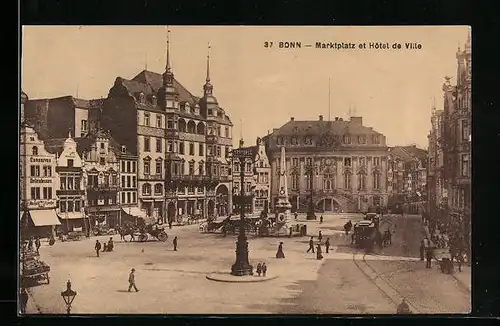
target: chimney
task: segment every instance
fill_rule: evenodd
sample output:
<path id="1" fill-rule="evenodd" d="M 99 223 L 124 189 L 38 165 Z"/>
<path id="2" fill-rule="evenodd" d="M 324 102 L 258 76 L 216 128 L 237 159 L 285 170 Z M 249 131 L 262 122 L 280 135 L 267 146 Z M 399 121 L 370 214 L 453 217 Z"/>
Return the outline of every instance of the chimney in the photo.
<path id="1" fill-rule="evenodd" d="M 337 117 L 335 117 L 334 120 L 337 121 L 340 119 Z"/>
<path id="2" fill-rule="evenodd" d="M 362 126 L 362 117 L 350 117 L 351 124 L 352 123 L 356 125 L 361 126 Z"/>
<path id="3" fill-rule="evenodd" d="M 243 147 L 244 143 L 244 141 L 245 140 L 241 139 L 239 141 L 239 147 Z"/>
<path id="4" fill-rule="evenodd" d="M 293 115 L 290 119 L 290 121 L 294 121 L 294 118 Z"/>
<path id="5" fill-rule="evenodd" d="M 323 115 L 319 115 L 319 121 L 323 121 Z"/>

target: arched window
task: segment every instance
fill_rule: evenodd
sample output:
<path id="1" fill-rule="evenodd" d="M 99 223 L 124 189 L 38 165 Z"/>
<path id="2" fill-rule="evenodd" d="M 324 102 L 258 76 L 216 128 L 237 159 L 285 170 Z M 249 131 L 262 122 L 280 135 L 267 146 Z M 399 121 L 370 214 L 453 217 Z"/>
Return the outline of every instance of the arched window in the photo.
<path id="1" fill-rule="evenodd" d="M 187 132 L 190 133 L 195 133 L 196 131 L 196 125 L 192 120 L 187 123 Z"/>
<path id="2" fill-rule="evenodd" d="M 345 172 L 344 175 L 344 189 L 350 189 L 351 187 L 351 174 L 349 172 Z"/>
<path id="3" fill-rule="evenodd" d="M 380 173 L 377 171 L 376 170 L 373 174 L 373 188 L 376 189 L 380 189 Z"/>
<path id="4" fill-rule="evenodd" d="M 162 184 L 158 184 L 160 183 L 156 184 L 155 183 L 154 190 L 154 194 L 157 195 L 162 195 L 163 191 L 163 189 Z"/>
<path id="5" fill-rule="evenodd" d="M 37 146 L 33 146 L 32 149 L 32 155 L 36 156 L 37 154 L 38 156 L 38 148 Z"/>
<path id="6" fill-rule="evenodd" d="M 143 195 L 151 195 L 151 185 L 148 183 L 144 183 L 142 187 L 142 191 Z"/>
<path id="7" fill-rule="evenodd" d="M 358 175 L 358 190 L 366 190 L 366 177 L 365 173 L 361 172 Z"/>
<path id="8" fill-rule="evenodd" d="M 186 132 L 186 123 L 184 119 L 180 119 L 178 120 L 179 132 Z"/>
<path id="9" fill-rule="evenodd" d="M 201 122 L 199 122 L 197 126 L 197 133 L 203 135 L 205 134 L 205 125 Z"/>

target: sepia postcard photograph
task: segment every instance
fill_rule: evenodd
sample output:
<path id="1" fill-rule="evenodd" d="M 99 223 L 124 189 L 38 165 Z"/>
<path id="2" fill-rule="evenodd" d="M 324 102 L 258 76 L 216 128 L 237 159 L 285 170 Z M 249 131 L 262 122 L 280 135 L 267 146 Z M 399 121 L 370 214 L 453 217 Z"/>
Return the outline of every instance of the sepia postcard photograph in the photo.
<path id="1" fill-rule="evenodd" d="M 374 315 L 469 314 L 471 309 L 471 28 L 466 26 L 27 26 L 21 28 L 21 79 L 19 119 L 19 262 L 18 315 L 151 314 L 171 315 L 298 314 Z"/>

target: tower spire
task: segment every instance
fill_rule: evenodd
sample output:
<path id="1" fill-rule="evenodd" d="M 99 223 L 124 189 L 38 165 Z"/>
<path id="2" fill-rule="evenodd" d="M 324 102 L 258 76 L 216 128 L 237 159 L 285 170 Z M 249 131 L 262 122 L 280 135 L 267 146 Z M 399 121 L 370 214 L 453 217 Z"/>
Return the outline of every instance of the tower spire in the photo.
<path id="1" fill-rule="evenodd" d="M 211 47 L 209 42 L 208 44 L 208 48 L 207 61 L 207 69 L 206 82 L 209 83 L 210 81 L 210 51 Z"/>
<path id="2" fill-rule="evenodd" d="M 331 88 L 330 81 L 331 83 L 331 78 L 329 78 L 328 89 L 328 121 L 331 121 Z"/>
<path id="3" fill-rule="evenodd" d="M 166 62 L 166 72 L 171 72 L 170 55 L 170 49 L 169 51 L 170 45 L 170 30 L 167 25 L 167 37 Z"/>

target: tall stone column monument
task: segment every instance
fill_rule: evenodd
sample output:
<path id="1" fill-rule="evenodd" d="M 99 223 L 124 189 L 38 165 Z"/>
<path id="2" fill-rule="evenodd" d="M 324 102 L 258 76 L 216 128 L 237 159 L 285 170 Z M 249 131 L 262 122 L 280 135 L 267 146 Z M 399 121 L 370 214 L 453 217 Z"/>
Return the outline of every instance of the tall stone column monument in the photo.
<path id="1" fill-rule="evenodd" d="M 287 232 L 289 228 L 291 220 L 291 208 L 292 206 L 289 200 L 288 194 L 287 181 L 287 175 L 285 153 L 285 148 L 281 146 L 281 153 L 279 173 L 279 192 L 278 199 L 275 205 L 276 223 L 276 227 L 278 234 L 282 231 Z"/>

